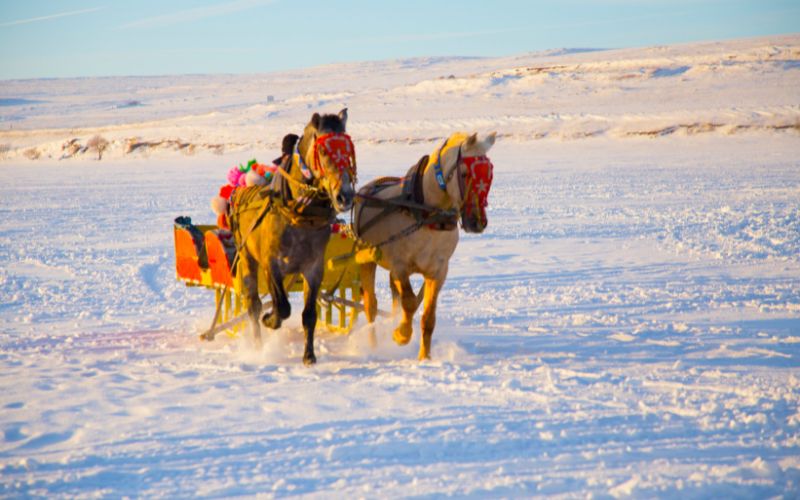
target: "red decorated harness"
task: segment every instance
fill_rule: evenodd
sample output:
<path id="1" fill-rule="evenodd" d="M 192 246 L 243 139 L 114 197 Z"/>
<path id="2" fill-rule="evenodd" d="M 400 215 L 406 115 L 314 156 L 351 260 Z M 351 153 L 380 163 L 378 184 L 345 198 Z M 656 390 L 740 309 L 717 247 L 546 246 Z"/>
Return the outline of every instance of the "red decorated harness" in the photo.
<path id="1" fill-rule="evenodd" d="M 466 189 L 465 188 L 463 179 L 459 176 L 459 186 L 462 198 L 462 202 L 467 215 L 471 215 L 473 209 L 485 209 L 488 204 L 488 196 L 493 179 L 493 165 L 486 155 L 461 158 L 466 168 Z M 466 198 L 464 191 L 466 190 Z"/>
<path id="2" fill-rule="evenodd" d="M 342 133 L 328 133 L 317 138 L 313 146 L 313 161 L 312 168 L 317 172 L 323 175 L 326 173 L 320 158 L 320 150 L 324 151 L 330 160 L 342 176 L 346 171 L 355 182 L 356 174 L 356 169 L 355 150 L 351 139 L 349 135 Z"/>

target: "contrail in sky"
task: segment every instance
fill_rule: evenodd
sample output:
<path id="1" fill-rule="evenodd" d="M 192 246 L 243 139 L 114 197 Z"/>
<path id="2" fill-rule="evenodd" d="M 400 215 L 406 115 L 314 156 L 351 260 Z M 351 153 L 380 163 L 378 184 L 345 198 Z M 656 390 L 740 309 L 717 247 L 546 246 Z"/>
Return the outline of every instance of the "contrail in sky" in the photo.
<path id="1" fill-rule="evenodd" d="M 93 12 L 103 9 L 103 7 L 92 8 L 65 12 L 44 16 L 7 22 L 3 23 L 0 23 L 0 27 L 6 27 L 11 26 L 31 23 L 53 19 L 70 16 Z"/>

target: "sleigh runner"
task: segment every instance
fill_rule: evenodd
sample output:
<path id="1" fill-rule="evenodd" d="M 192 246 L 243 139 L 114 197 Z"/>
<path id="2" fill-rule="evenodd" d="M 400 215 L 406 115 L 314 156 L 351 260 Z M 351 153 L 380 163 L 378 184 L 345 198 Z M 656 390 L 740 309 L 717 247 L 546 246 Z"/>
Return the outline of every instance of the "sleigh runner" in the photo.
<path id="1" fill-rule="evenodd" d="M 209 331 L 213 335 L 224 331 L 231 336 L 237 336 L 243 329 L 242 323 L 247 320 L 244 285 L 241 271 L 242 261 L 234 262 L 235 246 L 229 232 L 220 229 L 215 225 L 192 225 L 188 218 L 180 217 L 174 223 L 175 266 L 177 279 L 189 286 L 199 286 L 215 291 L 215 305 L 220 311 L 218 319 Z M 317 309 L 320 324 L 335 333 L 345 334 L 350 333 L 361 309 L 361 290 L 359 266 L 353 253 L 354 239 L 339 223 L 331 225 L 331 235 L 325 250 L 325 272 L 322 284 L 323 292 L 317 302 Z M 289 275 L 284 283 L 287 292 L 303 292 L 303 279 L 298 275 Z M 259 277 L 259 293 L 263 295 L 268 292 L 267 278 L 262 273 Z"/>

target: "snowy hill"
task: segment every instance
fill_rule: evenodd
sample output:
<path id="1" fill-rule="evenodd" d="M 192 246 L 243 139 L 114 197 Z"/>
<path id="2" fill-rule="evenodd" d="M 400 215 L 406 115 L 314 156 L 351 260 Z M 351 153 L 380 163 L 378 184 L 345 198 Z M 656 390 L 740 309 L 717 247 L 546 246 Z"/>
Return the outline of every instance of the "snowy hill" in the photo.
<path id="1" fill-rule="evenodd" d="M 267 75 L 217 75 L 6 81 L 0 88 L 0 497 L 421 497 L 555 497 L 793 498 L 800 488 L 800 35 L 620 50 L 560 50 L 501 58 L 434 58 L 342 64 Z M 283 133 L 300 130 L 313 111 L 335 111 L 348 105 L 361 183 L 383 175 L 399 175 L 453 129 L 500 132 L 490 156 L 496 167 L 485 234 L 462 236 L 441 296 L 431 362 L 417 362 L 418 324 L 410 346 L 393 345 L 390 320 L 378 324 L 379 346 L 372 350 L 360 323 L 349 337 L 320 333 L 315 368 L 301 365 L 302 333 L 294 296 L 295 315 L 257 352 L 246 337 L 201 344 L 196 335 L 213 317 L 213 294 L 175 281 L 171 229 L 175 215 L 211 222 L 208 204 L 230 166 L 253 157 L 273 159 Z M 111 142 L 102 161 L 83 147 L 96 134 Z M 379 306 L 388 310 L 390 298 L 385 273 L 379 276 Z"/>
<path id="2" fill-rule="evenodd" d="M 256 151 L 276 147 L 285 132 L 302 128 L 311 110 L 349 106 L 354 117 L 351 133 L 363 143 L 432 141 L 457 129 L 497 130 L 501 136 L 521 140 L 544 138 L 573 139 L 598 136 L 627 137 L 706 133 L 733 134 L 757 130 L 798 131 L 800 111 L 796 89 L 800 86 L 800 35 L 768 38 L 667 47 L 598 51 L 562 50 L 500 58 L 431 58 L 330 65 L 302 71 L 259 75 L 182 76 L 5 81 L 0 89 L 0 140 L 7 159 L 26 157 L 57 159 L 68 155 L 63 145 L 74 139 L 84 146 L 91 136 L 101 135 L 111 142 L 106 159 L 178 150 L 184 154 Z"/>

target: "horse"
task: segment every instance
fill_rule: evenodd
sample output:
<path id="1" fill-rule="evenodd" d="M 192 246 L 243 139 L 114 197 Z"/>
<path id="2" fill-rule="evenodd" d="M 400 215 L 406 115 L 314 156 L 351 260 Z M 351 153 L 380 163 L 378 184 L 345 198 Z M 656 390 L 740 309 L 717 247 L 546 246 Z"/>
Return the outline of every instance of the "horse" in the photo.
<path id="1" fill-rule="evenodd" d="M 393 332 L 393 340 L 401 346 L 411 341 L 413 317 L 423 299 L 425 303 L 421 321 L 422 336 L 419 353 L 419 360 L 429 359 L 435 322 L 438 296 L 447 276 L 449 261 L 459 241 L 458 220 L 467 233 L 482 233 L 487 226 L 486 206 L 494 167 L 486 155 L 495 142 L 497 135 L 493 132 L 480 139 L 477 134 L 456 133 L 451 136 L 431 156 L 425 156 L 411 168 L 405 178 L 387 177 L 377 179 L 363 186 L 357 194 L 354 209 L 353 231 L 361 241 L 376 250 L 371 261 L 360 265 L 364 309 L 374 343 L 374 322 L 377 311 L 375 291 L 375 273 L 378 264 L 389 271 L 393 298 L 393 312 L 400 305 L 402 309 L 401 321 Z M 414 293 L 409 278 L 413 273 L 424 276 L 424 285 L 418 294 Z"/>
<path id="2" fill-rule="evenodd" d="M 239 248 L 248 314 L 257 348 L 261 345 L 260 320 L 266 328 L 276 329 L 291 315 L 291 309 L 284 283 L 285 277 L 300 274 L 304 281 L 305 302 L 301 318 L 306 340 L 303 361 L 307 366 L 316 363 L 314 348 L 314 332 L 317 321 L 316 305 L 324 272 L 324 253 L 331 234 L 331 225 L 338 213 L 350 210 L 354 201 L 356 177 L 355 151 L 351 140 L 346 133 L 347 109 L 339 113 L 322 115 L 315 113 L 305 127 L 302 137 L 295 142 L 293 155 L 285 157 L 268 190 L 257 188 L 240 189 L 235 192 L 231 206 L 232 228 Z M 259 272 L 267 273 L 272 309 L 262 316 L 262 305 L 258 288 Z M 250 234 L 245 231 L 254 226 Z"/>

